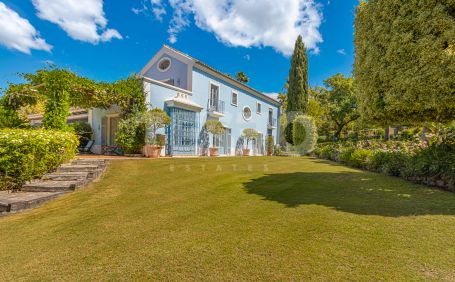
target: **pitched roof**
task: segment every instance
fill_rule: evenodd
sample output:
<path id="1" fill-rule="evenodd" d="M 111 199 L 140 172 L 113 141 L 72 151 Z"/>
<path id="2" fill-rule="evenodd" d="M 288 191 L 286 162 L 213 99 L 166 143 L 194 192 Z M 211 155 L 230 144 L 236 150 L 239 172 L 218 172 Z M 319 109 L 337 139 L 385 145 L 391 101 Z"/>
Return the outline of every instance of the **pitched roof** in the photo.
<path id="1" fill-rule="evenodd" d="M 209 70 L 213 72 L 219 76 L 226 81 L 239 87 L 250 93 L 263 98 L 272 102 L 279 105 L 281 104 L 280 101 L 271 96 L 265 94 L 245 84 L 240 82 L 216 69 L 193 57 L 174 48 L 167 45 L 163 45 L 164 48 L 167 48 L 187 58 L 195 63 L 195 65 L 207 70 Z"/>

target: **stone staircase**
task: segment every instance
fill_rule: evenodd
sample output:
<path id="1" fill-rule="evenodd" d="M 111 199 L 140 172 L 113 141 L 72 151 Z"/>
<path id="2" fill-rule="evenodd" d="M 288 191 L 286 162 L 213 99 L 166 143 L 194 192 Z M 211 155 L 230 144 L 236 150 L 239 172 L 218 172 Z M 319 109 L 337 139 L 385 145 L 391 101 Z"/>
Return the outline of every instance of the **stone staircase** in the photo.
<path id="1" fill-rule="evenodd" d="M 32 181 L 23 185 L 22 189 L 18 192 L 0 191 L 0 213 L 16 212 L 25 209 L 36 207 L 52 199 L 85 186 L 91 182 L 97 180 L 105 172 L 107 165 L 107 161 L 103 159 L 87 159 L 82 158 L 76 159 L 69 163 L 61 165 L 55 172 L 44 175 L 41 179 Z"/>

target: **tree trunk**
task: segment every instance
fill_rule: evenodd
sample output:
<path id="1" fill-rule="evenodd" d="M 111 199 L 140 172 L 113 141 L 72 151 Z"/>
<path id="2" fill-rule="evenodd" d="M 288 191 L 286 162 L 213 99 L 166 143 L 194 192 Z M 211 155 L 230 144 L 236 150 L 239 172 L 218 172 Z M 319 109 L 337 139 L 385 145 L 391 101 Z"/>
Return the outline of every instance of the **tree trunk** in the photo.
<path id="1" fill-rule="evenodd" d="M 390 127 L 388 126 L 384 128 L 384 141 L 389 141 L 390 137 Z"/>
<path id="2" fill-rule="evenodd" d="M 343 129 L 343 126 L 338 125 L 337 128 L 337 129 L 335 133 L 335 140 L 337 140 L 337 142 L 340 138 L 341 133 Z"/>

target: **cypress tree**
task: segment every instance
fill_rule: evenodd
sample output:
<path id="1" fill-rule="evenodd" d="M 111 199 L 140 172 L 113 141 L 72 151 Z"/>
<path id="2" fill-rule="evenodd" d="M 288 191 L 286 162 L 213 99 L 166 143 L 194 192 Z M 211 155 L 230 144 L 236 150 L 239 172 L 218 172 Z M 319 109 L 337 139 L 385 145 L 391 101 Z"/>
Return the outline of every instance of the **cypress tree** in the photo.
<path id="1" fill-rule="evenodd" d="M 308 60 L 306 50 L 301 36 L 299 35 L 296 41 L 294 51 L 291 60 L 291 68 L 289 74 L 289 87 L 287 95 L 287 106 L 286 111 L 288 122 L 285 133 L 287 142 L 293 144 L 292 131 L 292 123 L 295 117 L 300 114 L 304 114 L 306 112 L 308 103 Z"/>

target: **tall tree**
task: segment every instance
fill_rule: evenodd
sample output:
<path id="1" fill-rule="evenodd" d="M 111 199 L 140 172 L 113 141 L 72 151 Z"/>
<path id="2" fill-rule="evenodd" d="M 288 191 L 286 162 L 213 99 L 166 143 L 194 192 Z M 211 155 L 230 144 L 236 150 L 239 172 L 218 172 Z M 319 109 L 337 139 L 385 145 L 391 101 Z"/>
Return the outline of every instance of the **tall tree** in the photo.
<path id="1" fill-rule="evenodd" d="M 299 35 L 295 43 L 295 48 L 291 60 L 291 67 L 288 79 L 289 86 L 287 96 L 287 105 L 286 112 L 288 120 L 288 125 L 286 131 L 286 140 L 292 144 L 292 122 L 296 115 L 305 113 L 308 105 L 308 60 L 306 50 L 301 36 Z"/>
<path id="2" fill-rule="evenodd" d="M 455 2 L 451 0 L 409 0 L 405 1 L 389 0 L 370 0 L 361 2 L 357 9 L 355 25 L 355 40 L 356 58 L 354 68 L 354 75 L 360 111 L 364 119 L 379 125 L 386 126 L 396 124 L 412 124 L 428 122 L 445 122 L 455 119 Z"/>
<path id="3" fill-rule="evenodd" d="M 349 77 L 347 78 L 341 74 L 337 74 L 323 81 L 325 85 L 328 89 L 324 90 L 320 89 L 316 92 L 314 92 L 316 95 L 315 99 L 320 102 L 327 120 L 331 123 L 335 129 L 335 138 L 339 139 L 341 133 L 345 127 L 360 117 L 357 108 L 357 101 L 354 92 L 353 79 Z"/>
<path id="4" fill-rule="evenodd" d="M 240 82 L 245 84 L 249 82 L 249 77 L 243 72 L 237 72 L 236 75 L 235 79 Z"/>

